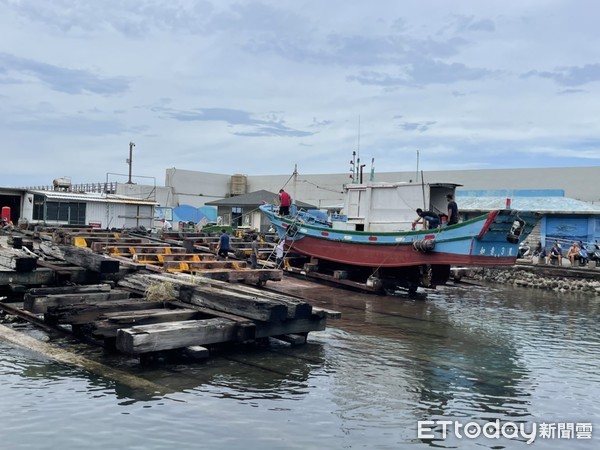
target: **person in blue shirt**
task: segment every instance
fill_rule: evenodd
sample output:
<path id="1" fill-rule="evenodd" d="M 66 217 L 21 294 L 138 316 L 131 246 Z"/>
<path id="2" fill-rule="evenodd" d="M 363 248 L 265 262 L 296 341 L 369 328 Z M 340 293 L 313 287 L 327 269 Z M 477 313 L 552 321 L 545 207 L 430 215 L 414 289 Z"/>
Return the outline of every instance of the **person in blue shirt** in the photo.
<path id="1" fill-rule="evenodd" d="M 221 232 L 222 233 L 219 240 L 219 244 L 217 254 L 220 257 L 227 259 L 230 248 L 230 239 L 225 229 L 222 229 Z"/>
<path id="2" fill-rule="evenodd" d="M 548 256 L 548 263 L 552 263 L 555 259 L 560 267 L 561 265 L 562 267 L 562 250 L 558 243 L 559 242 L 555 242 Z"/>

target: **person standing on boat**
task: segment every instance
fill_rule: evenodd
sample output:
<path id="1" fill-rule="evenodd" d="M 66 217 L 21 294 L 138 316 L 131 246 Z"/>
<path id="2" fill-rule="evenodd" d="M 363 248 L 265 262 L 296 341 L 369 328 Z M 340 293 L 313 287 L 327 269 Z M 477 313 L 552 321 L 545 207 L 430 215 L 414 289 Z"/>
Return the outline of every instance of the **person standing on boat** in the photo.
<path id="1" fill-rule="evenodd" d="M 453 200 L 453 196 L 450 194 L 446 195 L 448 202 L 448 220 L 447 225 L 452 225 L 458 223 L 458 208 L 457 203 Z"/>
<path id="2" fill-rule="evenodd" d="M 219 239 L 218 251 L 217 252 L 218 257 L 226 258 L 227 260 L 230 247 L 230 239 L 225 229 L 220 230 L 222 233 Z"/>
<path id="3" fill-rule="evenodd" d="M 279 214 L 282 216 L 287 216 L 289 215 L 289 211 L 291 204 L 291 197 L 284 189 L 280 189 L 278 196 L 279 198 L 280 205 L 279 210 Z"/>
<path id="4" fill-rule="evenodd" d="M 432 229 L 439 227 L 440 220 L 439 215 L 431 211 L 424 211 L 420 208 L 416 208 L 416 212 L 419 217 L 413 222 L 413 230 L 418 223 L 423 223 L 423 229 L 427 228 Z"/>

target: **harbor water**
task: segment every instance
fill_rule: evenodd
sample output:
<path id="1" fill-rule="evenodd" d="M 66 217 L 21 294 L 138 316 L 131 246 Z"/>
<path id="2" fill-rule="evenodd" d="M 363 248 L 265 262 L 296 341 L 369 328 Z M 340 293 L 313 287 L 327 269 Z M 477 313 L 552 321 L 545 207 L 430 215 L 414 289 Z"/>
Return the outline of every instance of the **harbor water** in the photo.
<path id="1" fill-rule="evenodd" d="M 598 448 L 600 433 L 600 297 L 589 294 L 560 293 L 496 285 L 476 286 L 460 284 L 428 292 L 425 300 L 363 294 L 287 278 L 281 285 L 286 292 L 304 294 L 314 305 L 341 311 L 342 319 L 328 322 L 326 331 L 310 333 L 307 345 L 293 347 L 273 340 L 269 346 L 225 349 L 203 361 L 192 363 L 166 362 L 143 368 L 135 360 L 112 356 L 104 361 L 161 387 L 161 393 L 124 384 L 52 360 L 0 340 L 0 449 L 228 449 L 232 448 L 271 449 L 534 448 Z"/>

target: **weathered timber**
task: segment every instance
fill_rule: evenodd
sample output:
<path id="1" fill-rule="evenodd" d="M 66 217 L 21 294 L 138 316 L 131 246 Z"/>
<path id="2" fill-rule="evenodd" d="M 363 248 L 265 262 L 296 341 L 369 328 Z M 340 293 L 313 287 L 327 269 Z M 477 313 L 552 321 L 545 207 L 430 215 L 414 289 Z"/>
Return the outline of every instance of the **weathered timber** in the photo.
<path id="1" fill-rule="evenodd" d="M 210 269 L 231 269 L 238 270 L 246 266 L 246 262 L 216 260 L 208 261 L 184 261 L 170 260 L 172 261 L 165 260 L 163 263 L 163 268 L 167 271 L 201 272 Z"/>
<path id="2" fill-rule="evenodd" d="M 288 315 L 288 307 L 285 305 L 235 292 L 225 292 L 211 287 L 191 288 L 183 286 L 180 289 L 180 299 L 181 301 L 214 309 L 257 320 L 269 322 L 285 320 Z"/>
<path id="3" fill-rule="evenodd" d="M 43 241 L 39 243 L 39 249 L 43 254 L 53 258 L 57 260 L 64 260 L 64 254 L 61 248 L 57 245 Z"/>
<path id="4" fill-rule="evenodd" d="M 88 303 L 69 305 L 60 305 L 48 307 L 44 318 L 49 322 L 67 324 L 75 324 L 79 325 L 93 322 L 103 315 L 113 313 L 140 310 L 146 310 L 154 308 L 163 308 L 163 302 L 158 301 L 152 302 L 140 299 L 116 299 L 99 303 Z"/>
<path id="5" fill-rule="evenodd" d="M 166 249 L 170 249 L 170 245 L 165 243 L 161 244 L 156 242 L 140 243 L 132 245 L 127 245 L 119 243 L 108 244 L 101 242 L 93 242 L 91 248 L 94 252 L 101 253 L 106 251 L 110 253 L 123 253 L 128 254 L 138 252 L 146 252 L 150 253 L 155 252 L 160 252 L 164 253 Z"/>
<path id="6" fill-rule="evenodd" d="M 109 292 L 85 293 L 61 294 L 55 294 L 43 296 L 28 296 L 24 300 L 23 308 L 28 311 L 35 313 L 43 313 L 47 312 L 49 307 L 65 305 L 86 304 L 94 303 L 100 301 L 117 300 L 129 298 L 130 293 L 122 290 L 113 290 Z"/>
<path id="7" fill-rule="evenodd" d="M 86 293 L 93 292 L 109 292 L 112 288 L 110 284 L 102 283 L 103 284 L 83 285 L 68 286 L 54 287 L 50 287 L 30 288 L 26 295 L 32 296 L 36 296 L 58 294 Z"/>
<path id="8" fill-rule="evenodd" d="M 156 395 L 164 395 L 172 391 L 165 386 L 161 386 L 144 379 L 117 369 L 109 367 L 103 364 L 65 350 L 57 346 L 50 343 L 46 343 L 27 335 L 23 333 L 17 332 L 3 325 L 0 325 L 0 338 L 4 339 L 12 343 L 43 355 L 54 360 L 73 366 L 85 369 L 91 372 L 129 387 L 135 390 L 140 390 L 149 396 Z"/>
<path id="9" fill-rule="evenodd" d="M 139 238 L 128 238 L 122 237 L 114 238 L 108 238 L 100 236 L 98 237 L 94 237 L 82 235 L 78 235 L 73 237 L 70 244 L 78 247 L 85 247 L 92 248 L 94 244 L 99 244 L 104 247 L 108 246 L 112 244 L 125 245 L 137 245 L 145 243 L 143 239 Z M 69 245 L 68 241 L 66 244 Z"/>
<path id="10" fill-rule="evenodd" d="M 173 253 L 171 254 L 156 255 L 163 261 L 161 262 L 176 261 L 199 262 L 205 261 L 210 262 L 217 261 L 215 255 L 210 253 Z M 141 257 L 138 253 L 138 258 Z M 225 261 L 219 261 L 222 262 L 227 262 Z"/>
<path id="11" fill-rule="evenodd" d="M 319 307 L 313 307 L 312 311 L 314 315 L 317 315 L 318 317 L 330 319 L 334 320 L 341 319 L 342 315 L 341 312 L 333 310 L 323 308 Z"/>
<path id="12" fill-rule="evenodd" d="M 145 353 L 176 349 L 196 345 L 206 345 L 218 343 L 235 341 L 237 334 L 236 329 L 238 325 L 232 321 L 220 318 L 175 322 L 136 326 L 117 330 L 116 346 L 118 350 L 131 355 L 137 355 Z"/>
<path id="13" fill-rule="evenodd" d="M 300 345 L 305 344 L 307 339 L 307 335 L 305 334 L 287 334 L 285 335 L 273 336 L 274 338 L 282 341 L 287 342 L 293 345 Z"/>
<path id="14" fill-rule="evenodd" d="M 89 282 L 90 276 L 90 272 L 86 269 L 82 267 L 72 265 L 64 261 L 57 261 L 51 262 L 42 260 L 38 260 L 38 266 L 52 270 L 57 276 L 55 277 L 75 283 L 82 283 Z"/>
<path id="15" fill-rule="evenodd" d="M 119 261 L 111 258 L 108 258 L 102 255 L 94 253 L 87 248 L 81 248 L 65 246 L 62 248 L 64 255 L 64 259 L 71 263 L 88 269 L 97 272 L 105 274 L 108 273 L 119 273 Z"/>
<path id="16" fill-rule="evenodd" d="M 257 325 L 256 334 L 256 338 L 270 337 L 291 334 L 307 333 L 311 331 L 322 331 L 326 329 L 326 318 L 321 318 L 315 315 L 310 319 L 302 319 L 288 320 L 280 322 L 261 323 Z"/>
<path id="17" fill-rule="evenodd" d="M 37 267 L 37 257 L 32 256 L 24 251 L 23 249 L 2 248 L 0 250 L 0 266 L 19 272 L 33 272 Z"/>
<path id="18" fill-rule="evenodd" d="M 230 270 L 223 270 L 213 269 L 211 270 L 196 270 L 192 272 L 203 277 L 222 281 L 237 282 L 243 281 L 243 282 L 251 284 L 261 284 L 269 280 L 276 281 L 280 281 L 282 278 L 282 270 L 262 269 Z"/>
<path id="19" fill-rule="evenodd" d="M 0 286 L 7 286 L 12 283 L 16 283 L 28 286 L 36 286 L 53 283 L 55 275 L 54 271 L 47 268 L 37 268 L 36 270 L 28 272 L 18 272 L 11 270 L 0 270 Z"/>
<path id="20" fill-rule="evenodd" d="M 287 318 L 287 306 L 238 292 L 214 288 L 210 286 L 198 286 L 192 283 L 179 281 L 171 277 L 155 275 L 142 275 L 136 274 L 120 280 L 117 285 L 136 289 L 145 290 L 150 284 L 164 282 L 173 283 L 174 294 L 180 301 L 205 307 L 260 321 L 277 321 Z"/>
<path id="21" fill-rule="evenodd" d="M 209 350 L 205 347 L 199 346 L 200 345 L 195 345 L 193 346 L 189 346 L 184 349 L 184 354 L 188 357 L 194 359 L 204 359 L 208 358 L 209 354 Z"/>
<path id="22" fill-rule="evenodd" d="M 172 309 L 159 308 L 155 309 L 146 309 L 135 311 L 123 311 L 106 313 L 99 315 L 97 320 L 91 324 L 92 332 L 92 336 L 107 338 L 116 337 L 117 330 L 123 328 L 128 328 L 135 326 L 178 321 L 197 320 L 205 317 L 203 314 L 192 309 Z"/>
<path id="23" fill-rule="evenodd" d="M 254 326 L 254 322 L 250 319 L 236 315 L 200 306 L 182 302 L 178 300 L 169 301 L 169 305 L 177 308 L 192 309 L 208 317 L 218 317 L 228 319 L 238 323 L 239 325 L 250 326 Z"/>
<path id="24" fill-rule="evenodd" d="M 213 279 L 204 279 L 200 280 L 196 279 L 196 283 L 199 287 L 207 285 L 217 289 L 228 291 L 232 291 L 250 295 L 285 305 L 288 309 L 288 314 L 287 318 L 310 318 L 312 313 L 312 307 L 309 303 L 302 299 L 288 295 L 244 285 L 233 284 Z M 178 274 L 177 277 L 186 280 L 188 283 L 192 281 L 191 276 L 186 274 Z"/>

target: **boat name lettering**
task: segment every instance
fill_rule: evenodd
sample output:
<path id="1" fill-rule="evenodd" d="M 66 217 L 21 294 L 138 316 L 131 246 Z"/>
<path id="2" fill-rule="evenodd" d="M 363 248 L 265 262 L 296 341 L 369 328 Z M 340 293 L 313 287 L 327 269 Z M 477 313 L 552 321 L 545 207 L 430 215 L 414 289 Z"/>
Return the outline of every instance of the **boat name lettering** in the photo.
<path id="1" fill-rule="evenodd" d="M 479 251 L 480 255 L 485 256 L 485 255 L 494 256 L 498 257 L 513 256 L 513 247 L 503 247 L 505 246 L 498 247 L 492 246 L 490 247 L 482 246 Z"/>

